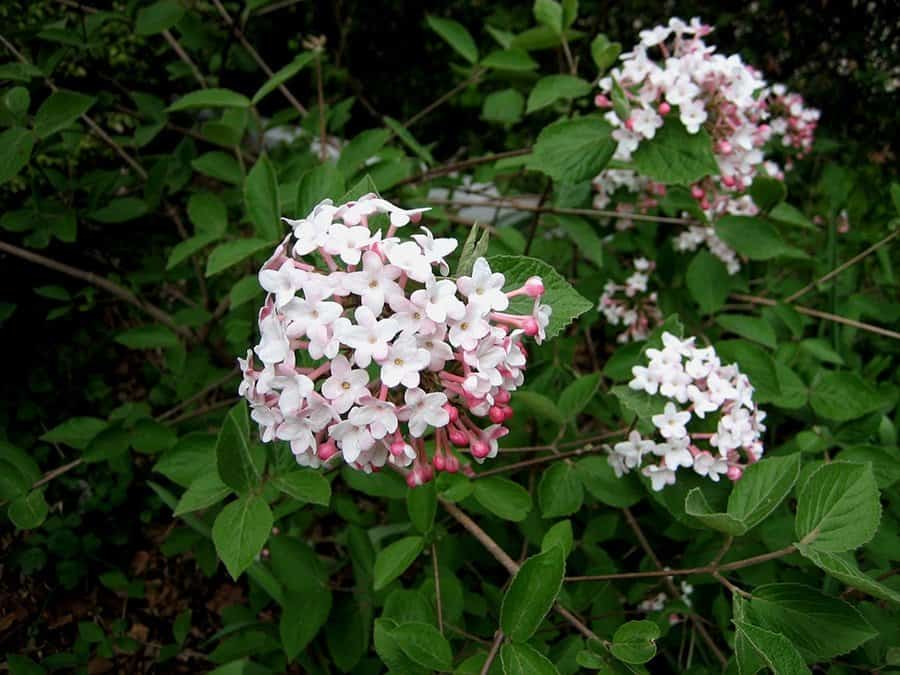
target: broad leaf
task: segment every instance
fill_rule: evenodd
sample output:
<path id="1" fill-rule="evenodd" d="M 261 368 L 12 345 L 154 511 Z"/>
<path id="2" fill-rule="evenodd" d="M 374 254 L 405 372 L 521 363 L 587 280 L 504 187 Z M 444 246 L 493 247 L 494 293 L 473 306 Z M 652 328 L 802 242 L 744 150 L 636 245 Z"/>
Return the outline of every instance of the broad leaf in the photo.
<path id="1" fill-rule="evenodd" d="M 244 204 L 250 220 L 253 224 L 257 235 L 261 238 L 273 241 L 281 238 L 284 227 L 279 219 L 281 213 L 277 175 L 273 165 L 266 155 L 262 155 L 248 174 L 244 186 Z"/>
<path id="2" fill-rule="evenodd" d="M 218 473 L 224 483 L 240 494 L 245 494 L 256 488 L 261 483 L 265 462 L 266 451 L 258 443 L 251 443 L 247 404 L 243 400 L 228 411 L 219 432 L 216 447 Z"/>
<path id="3" fill-rule="evenodd" d="M 474 497 L 481 506 L 503 519 L 516 522 L 524 520 L 532 508 L 532 502 L 530 494 L 519 484 L 505 478 L 493 476 L 487 478 L 475 480 Z"/>
<path id="4" fill-rule="evenodd" d="M 424 546 L 424 539 L 419 536 L 409 536 L 396 541 L 378 553 L 374 567 L 374 587 L 376 591 L 382 589 L 398 577 L 412 564 L 422 551 Z"/>
<path id="5" fill-rule="evenodd" d="M 250 495 L 229 503 L 216 517 L 212 530 L 212 539 L 219 557 L 225 565 L 230 575 L 235 579 L 252 564 L 270 535 L 274 521 L 270 508 L 261 496 Z"/>
<path id="6" fill-rule="evenodd" d="M 35 134 L 42 139 L 46 138 L 68 127 L 91 107 L 97 100 L 93 97 L 67 90 L 57 90 L 50 95 L 37 110 L 34 121 Z"/>
<path id="7" fill-rule="evenodd" d="M 670 184 L 690 184 L 707 176 L 717 174 L 719 170 L 713 152 L 711 139 L 703 128 L 698 133 L 690 134 L 675 115 L 668 117 L 662 127 L 657 130 L 653 139 L 643 140 L 638 148 L 633 154 L 633 161 L 639 173 L 659 182 Z"/>
<path id="8" fill-rule="evenodd" d="M 427 16 L 426 20 L 429 27 L 443 39 L 458 53 L 468 61 L 473 64 L 478 61 L 478 50 L 474 40 L 466 28 L 458 22 L 451 19 L 440 18 L 435 16 Z"/>
<path id="9" fill-rule="evenodd" d="M 514 642 L 525 642 L 535 633 L 554 604 L 560 591 L 565 573 L 565 558 L 563 550 L 558 547 L 553 547 L 545 552 L 533 556 L 525 561 L 514 577 L 503 598 L 500 615 L 500 626 L 507 637 Z"/>
<path id="10" fill-rule="evenodd" d="M 612 127 L 600 117 L 581 117 L 581 118 L 561 120 L 544 128 L 539 135 L 527 164 L 528 168 L 540 171 L 557 181 L 565 183 L 575 183 L 593 178 L 605 168 L 614 153 L 617 143 L 611 136 Z"/>

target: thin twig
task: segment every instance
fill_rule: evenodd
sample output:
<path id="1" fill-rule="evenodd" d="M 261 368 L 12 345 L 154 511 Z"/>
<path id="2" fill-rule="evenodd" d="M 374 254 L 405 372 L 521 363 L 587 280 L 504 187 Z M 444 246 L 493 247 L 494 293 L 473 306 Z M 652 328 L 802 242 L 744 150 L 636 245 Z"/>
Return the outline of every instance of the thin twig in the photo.
<path id="1" fill-rule="evenodd" d="M 169 314 L 156 306 L 142 300 L 128 289 L 97 275 L 66 264 L 8 243 L 0 241 L 0 250 L 25 260 L 82 280 L 106 291 L 124 301 L 133 305 L 187 339 L 192 339 L 193 335 L 186 327 L 178 325 Z"/>
<path id="2" fill-rule="evenodd" d="M 835 322 L 853 327 L 862 330 L 894 339 L 900 340 L 900 332 L 893 331 L 885 328 L 847 318 L 839 315 L 821 311 L 802 306 L 792 304 L 790 307 L 802 314 Z M 732 293 L 731 297 L 740 301 L 769 306 L 774 306 L 778 305 L 778 301 L 768 298 L 737 293 Z"/>
<path id="3" fill-rule="evenodd" d="M 451 173 L 487 163 L 525 155 L 532 153 L 532 147 L 521 149 L 501 152 L 474 158 L 453 162 L 443 165 L 422 173 L 405 179 L 397 183 L 396 187 L 427 181 L 444 176 Z"/>
<path id="4" fill-rule="evenodd" d="M 321 52 L 316 54 L 315 64 L 318 110 L 320 137 L 320 162 L 325 162 L 327 158 L 327 143 L 326 124 L 325 107 L 324 90 L 321 57 Z"/>
<path id="5" fill-rule="evenodd" d="M 487 470 L 476 474 L 471 478 L 474 480 L 498 474 L 521 469 L 545 463 L 591 454 L 602 451 L 602 447 L 589 445 L 572 451 L 542 456 Z M 555 446 L 549 446 L 545 449 L 551 450 L 555 450 Z"/>
<path id="6" fill-rule="evenodd" d="M 35 489 L 44 485 L 50 482 L 56 478 L 79 466 L 83 463 L 83 459 L 79 458 L 46 473 L 32 485 L 32 489 Z"/>
<path id="7" fill-rule="evenodd" d="M 235 22 L 222 4 L 220 0 L 211 0 L 225 22 L 231 29 L 233 34 L 238 40 L 244 49 L 249 53 L 251 57 L 271 80 L 274 74 L 272 70 L 246 38 L 240 27 Z M 284 84 L 279 84 L 277 88 L 301 116 L 306 116 L 308 112 L 306 108 L 297 100 Z"/>
<path id="8" fill-rule="evenodd" d="M 791 303 L 814 289 L 820 284 L 824 283 L 836 276 L 890 242 L 900 234 L 900 229 L 896 229 L 887 236 L 860 253 L 845 262 L 833 270 L 787 297 L 784 301 L 786 303 Z"/>
<path id="9" fill-rule="evenodd" d="M 206 80 L 197 66 L 171 32 L 167 29 L 162 32 L 163 37 L 178 56 L 190 69 L 194 78 L 195 78 L 202 88 L 207 88 Z"/>
<path id="10" fill-rule="evenodd" d="M 187 420 L 204 415 L 224 407 L 232 405 L 239 401 L 240 397 L 233 397 L 209 404 L 193 411 L 187 412 L 173 419 L 166 421 L 166 424 L 174 425 Z"/>
<path id="11" fill-rule="evenodd" d="M 477 82 L 487 70 L 478 67 L 469 77 L 425 107 L 417 113 L 404 122 L 403 126 L 407 128 L 419 121 L 439 107 L 454 96 L 465 89 L 470 85 Z"/>
<path id="12" fill-rule="evenodd" d="M 490 650 L 482 667 L 479 675 L 487 675 L 493 663 L 496 658 L 504 638 L 502 630 L 498 628 L 495 634 Z"/>
<path id="13" fill-rule="evenodd" d="M 172 408 L 164 412 L 155 418 L 158 421 L 163 421 L 205 397 L 208 394 L 220 388 L 227 382 L 240 372 L 239 368 L 234 368 L 221 378 L 205 387 L 200 391 L 188 398 L 182 401 Z"/>
<path id="14" fill-rule="evenodd" d="M 640 525 L 627 507 L 621 510 L 629 526 L 635 535 L 641 547 L 654 563 L 657 568 L 662 570 L 664 566 L 647 539 Z M 705 627 L 694 614 L 688 614 L 695 628 L 709 648 L 720 662 L 723 668 L 727 665 L 728 659 L 719 648 Z M 681 593 L 669 576 L 664 576 L 663 580 L 671 595 L 676 598 L 681 598 Z"/>
<path id="15" fill-rule="evenodd" d="M 580 208 L 566 208 L 522 203 L 510 198 L 500 198 L 492 200 L 484 200 L 473 203 L 445 199 L 431 198 L 428 202 L 438 205 L 469 207 L 474 206 L 504 208 L 513 210 L 564 215 L 575 215 L 591 217 L 602 217 L 619 218 L 626 217 L 633 220 L 673 224 L 688 225 L 696 222 L 690 219 L 634 213 L 625 214 L 615 211 Z"/>
<path id="16" fill-rule="evenodd" d="M 438 555 L 436 545 L 432 543 L 431 548 L 433 567 L 433 571 L 435 583 L 435 599 L 438 627 L 441 634 L 444 635 L 444 629 L 440 581 Z"/>
<path id="17" fill-rule="evenodd" d="M 718 572 L 714 572 L 712 576 L 722 585 L 734 594 L 736 594 L 748 599 L 752 598 L 752 595 L 748 592 L 738 587 Z"/>

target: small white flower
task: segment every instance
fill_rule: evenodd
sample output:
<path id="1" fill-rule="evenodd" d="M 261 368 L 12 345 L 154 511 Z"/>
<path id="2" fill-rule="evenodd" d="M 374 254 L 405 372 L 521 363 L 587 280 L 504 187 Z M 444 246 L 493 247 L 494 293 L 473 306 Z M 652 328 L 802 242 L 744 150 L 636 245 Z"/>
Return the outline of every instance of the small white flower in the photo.
<path id="1" fill-rule="evenodd" d="M 362 369 L 353 369 L 346 357 L 339 355 L 331 361 L 331 376 L 322 383 L 322 395 L 329 400 L 337 413 L 342 414 L 348 411 L 361 396 L 368 392 L 366 386 L 369 380 L 368 373 Z"/>
<path id="2" fill-rule="evenodd" d="M 360 426 L 347 419 L 329 427 L 329 435 L 339 444 L 345 461 L 349 464 L 356 462 L 362 452 L 370 449 L 376 443 L 366 426 Z"/>
<path id="3" fill-rule="evenodd" d="M 444 261 L 445 257 L 449 255 L 457 248 L 458 244 L 457 240 L 453 238 L 441 238 L 435 239 L 433 235 L 429 229 L 423 226 L 421 229 L 425 234 L 416 234 L 412 235 L 412 239 L 418 243 L 421 248 L 425 258 L 429 264 L 437 264 L 441 274 L 446 276 L 449 272 L 449 265 Z"/>
<path id="4" fill-rule="evenodd" d="M 344 263 L 351 265 L 359 264 L 362 254 L 362 249 L 372 241 L 372 235 L 368 228 L 360 226 L 349 227 L 336 223 L 331 226 L 329 237 L 324 247 L 327 252 L 332 255 L 338 255 Z"/>
<path id="5" fill-rule="evenodd" d="M 390 262 L 402 270 L 412 279 L 421 283 L 426 283 L 433 275 L 430 264 L 417 243 L 409 241 L 386 246 L 386 254 Z"/>
<path id="6" fill-rule="evenodd" d="M 389 434 L 393 434 L 398 429 L 398 412 L 395 405 L 389 401 L 383 401 L 375 398 L 370 395 L 364 395 L 359 401 L 359 406 L 352 409 L 349 415 L 349 420 L 355 424 L 368 427 L 371 434 L 376 440 L 382 439 Z"/>
<path id="7" fill-rule="evenodd" d="M 715 457 L 710 453 L 705 451 L 698 454 L 694 459 L 693 468 L 697 474 L 707 477 L 715 482 L 719 482 L 719 476 L 728 472 L 728 465 L 726 460 L 720 457 Z"/>
<path id="8" fill-rule="evenodd" d="M 422 437 L 429 427 L 439 428 L 447 425 L 450 421 L 449 414 L 443 407 L 447 402 L 447 396 L 441 392 L 428 393 L 417 387 L 407 389 L 404 398 L 406 404 L 400 411 L 400 417 L 408 422 L 410 433 L 413 437 Z"/>
<path id="9" fill-rule="evenodd" d="M 430 280 L 426 282 L 426 287 L 413 292 L 410 299 L 419 306 L 424 305 L 426 314 L 433 322 L 442 323 L 448 319 L 459 320 L 464 316 L 466 310 L 465 306 L 456 296 L 456 284 L 449 280 L 444 279 L 438 281 Z"/>
<path id="10" fill-rule="evenodd" d="M 343 284 L 346 289 L 360 297 L 363 305 L 369 308 L 376 316 L 380 315 L 386 301 L 403 296 L 403 291 L 395 280 L 402 274 L 402 269 L 393 265 L 384 265 L 379 254 L 368 250 L 362 257 L 363 270 L 346 274 L 343 280 Z"/>
<path id="11" fill-rule="evenodd" d="M 263 268 L 258 275 L 260 284 L 264 290 L 275 295 L 275 305 L 280 308 L 289 302 L 295 295 L 297 291 L 301 288 L 306 277 L 307 273 L 297 268 L 291 260 L 287 260 L 276 270 Z"/>
<path id="12" fill-rule="evenodd" d="M 428 351 L 419 347 L 414 336 L 407 334 L 402 334 L 391 346 L 386 357 L 380 361 L 381 367 L 381 379 L 384 385 L 390 388 L 402 384 L 407 388 L 418 387 L 420 380 L 420 371 L 428 367 L 432 357 Z"/>
<path id="13" fill-rule="evenodd" d="M 644 475 L 650 478 L 653 490 L 658 492 L 662 490 L 665 486 L 674 484 L 676 480 L 675 472 L 663 466 L 653 465 L 648 465 L 641 471 Z"/>
<path id="14" fill-rule="evenodd" d="M 493 273 L 487 261 L 483 258 L 478 258 L 473 265 L 472 276 L 462 276 L 457 281 L 457 286 L 461 294 L 467 298 L 469 307 L 473 306 L 479 309 L 483 314 L 492 310 L 503 311 L 509 307 L 509 299 L 502 290 L 505 282 L 505 276 L 501 273 Z"/>
<path id="15" fill-rule="evenodd" d="M 667 401 L 662 414 L 653 415 L 651 419 L 652 423 L 659 429 L 661 435 L 667 439 L 680 438 L 686 436 L 687 432 L 685 426 L 689 421 L 691 417 L 691 413 L 686 411 L 679 412 L 673 403 Z"/>
<path id="16" fill-rule="evenodd" d="M 341 342 L 355 350 L 354 359 L 358 366 L 367 367 L 373 359 L 380 361 L 386 357 L 390 348 L 389 343 L 400 330 L 400 325 L 394 318 L 387 318 L 379 321 L 368 307 L 357 307 L 354 315 L 357 325 L 352 325 L 341 332 L 339 338 Z"/>

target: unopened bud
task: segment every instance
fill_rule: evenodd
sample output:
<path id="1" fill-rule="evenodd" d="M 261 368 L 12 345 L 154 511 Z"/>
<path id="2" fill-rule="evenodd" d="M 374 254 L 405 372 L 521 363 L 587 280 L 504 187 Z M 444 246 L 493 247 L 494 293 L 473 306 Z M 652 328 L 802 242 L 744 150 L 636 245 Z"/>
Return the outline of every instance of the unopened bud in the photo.
<path id="1" fill-rule="evenodd" d="M 536 298 L 541 296 L 545 293 L 545 288 L 542 279 L 536 276 L 533 276 L 528 279 L 524 285 L 526 293 L 529 297 Z"/>

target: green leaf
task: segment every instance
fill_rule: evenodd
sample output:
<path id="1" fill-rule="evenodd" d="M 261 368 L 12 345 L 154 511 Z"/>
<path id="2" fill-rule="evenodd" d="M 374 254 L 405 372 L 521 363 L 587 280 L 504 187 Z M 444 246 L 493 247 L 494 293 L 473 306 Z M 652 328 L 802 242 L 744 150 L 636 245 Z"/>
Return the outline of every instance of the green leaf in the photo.
<path id="1" fill-rule="evenodd" d="M 612 127 L 600 117 L 582 117 L 580 118 L 560 120 L 544 128 L 539 135 L 527 163 L 528 168 L 543 172 L 558 182 L 569 183 L 576 183 L 593 178 L 605 168 L 614 153 L 617 143 L 611 136 Z"/>
<path id="2" fill-rule="evenodd" d="M 548 550 L 552 547 L 557 546 L 561 548 L 565 557 L 571 553 L 574 547 L 574 535 L 571 520 L 563 520 L 553 525 L 544 535 L 541 542 L 541 551 L 544 552 Z"/>
<path id="3" fill-rule="evenodd" d="M 35 140 L 34 134 L 29 130 L 19 127 L 13 127 L 0 133 L 0 186 L 17 175 L 21 169 L 27 165 L 30 159 Z"/>
<path id="4" fill-rule="evenodd" d="M 251 101 L 253 105 L 257 104 L 270 93 L 280 86 L 284 84 L 296 75 L 301 69 L 315 58 L 314 52 L 303 52 L 295 57 L 292 62 L 275 72 L 257 91 L 254 95 Z"/>
<path id="5" fill-rule="evenodd" d="M 0 441 L 0 499 L 11 500 L 28 493 L 34 483 L 40 479 L 41 473 L 37 464 L 31 456 L 13 445 Z"/>
<path id="6" fill-rule="evenodd" d="M 434 164 L 434 159 L 429 150 L 418 142 L 409 130 L 396 120 L 388 116 L 383 116 L 382 120 L 387 127 L 415 154 L 427 164 Z"/>
<path id="7" fill-rule="evenodd" d="M 203 432 L 191 432 L 179 438 L 175 445 L 164 453 L 152 468 L 155 472 L 160 473 L 179 485 L 187 487 L 201 475 L 207 473 L 208 469 L 215 461 L 215 448 L 216 436 Z"/>
<path id="8" fill-rule="evenodd" d="M 534 648 L 527 644 L 518 644 L 506 643 L 500 649 L 500 659 L 504 675 L 559 675 L 559 671 L 554 664 Z"/>
<path id="9" fill-rule="evenodd" d="M 755 399 L 758 404 L 777 400 L 783 395 L 775 363 L 770 353 L 756 344 L 743 340 L 723 340 L 716 343 L 716 348 L 724 363 L 733 362 L 738 364 L 742 373 L 747 375 L 756 390 Z"/>
<path id="10" fill-rule="evenodd" d="M 816 229 L 816 226 L 797 208 L 785 202 L 781 202 L 774 207 L 768 214 L 770 218 L 778 222 L 806 229 Z"/>
<path id="11" fill-rule="evenodd" d="M 338 203 L 344 203 L 357 200 L 364 195 L 371 193 L 378 193 L 377 186 L 369 174 L 366 174 L 346 191 L 340 198 L 335 201 Z"/>
<path id="12" fill-rule="evenodd" d="M 223 483 L 216 472 L 209 472 L 199 475 L 182 495 L 174 509 L 174 515 L 178 516 L 195 511 L 207 508 L 220 502 L 233 491 Z"/>
<path id="13" fill-rule="evenodd" d="M 725 314 L 716 316 L 716 322 L 724 329 L 739 336 L 758 343 L 773 349 L 777 346 L 775 331 L 767 320 L 757 317 L 733 314 Z"/>
<path id="14" fill-rule="evenodd" d="M 870 463 L 878 486 L 882 490 L 890 487 L 900 479 L 900 464 L 897 460 L 898 451 L 896 447 L 889 448 L 871 445 L 861 445 L 849 447 L 843 450 L 836 456 L 838 460 L 863 464 Z"/>
<path id="15" fill-rule="evenodd" d="M 393 639 L 406 656 L 416 663 L 430 670 L 443 671 L 448 671 L 452 669 L 453 656 L 449 642 L 435 627 L 427 623 L 419 622 L 409 622 L 398 625 L 391 633 Z"/>
<path id="16" fill-rule="evenodd" d="M 857 548 L 870 540 L 877 530 L 881 515 L 881 507 L 877 485 L 870 465 L 844 462 L 832 462 L 817 469 L 798 490 L 795 530 L 802 543 L 810 543 L 816 550 L 828 552 L 840 552 Z"/>
<path id="17" fill-rule="evenodd" d="M 295 210 L 297 218 L 303 218 L 312 212 L 313 208 L 326 198 L 338 199 L 345 190 L 344 176 L 332 164 L 321 164 L 305 173 L 300 180 Z"/>
<path id="18" fill-rule="evenodd" d="M 741 521 L 731 514 L 714 512 L 700 488 L 693 488 L 687 494 L 684 505 L 686 513 L 710 528 L 732 535 L 741 535 L 748 529 Z"/>
<path id="19" fill-rule="evenodd" d="M 583 486 L 575 465 L 564 462 L 556 462 L 550 468 L 543 472 L 538 489 L 538 498 L 543 518 L 552 518 L 574 514 L 581 509 L 583 501 Z"/>
<path id="20" fill-rule="evenodd" d="M 524 521 L 533 506 L 530 494 L 520 485 L 508 479 L 495 476 L 482 479 L 475 480 L 474 497 L 481 506 L 503 519 L 515 522 Z"/>
<path id="21" fill-rule="evenodd" d="M 900 604 L 900 593 L 869 576 L 860 570 L 856 561 L 849 553 L 831 553 L 817 550 L 813 545 L 802 544 L 797 544 L 797 548 L 804 557 L 828 574 L 849 586 L 862 591 L 872 596 Z"/>
<path id="22" fill-rule="evenodd" d="M 250 220 L 255 227 L 255 232 L 259 237 L 273 241 L 281 238 L 283 227 L 280 220 L 280 205 L 277 175 L 275 168 L 266 155 L 262 155 L 248 174 L 244 186 L 244 204 Z"/>
<path id="23" fill-rule="evenodd" d="M 96 102 L 96 98 L 68 90 L 57 90 L 50 95 L 37 110 L 34 121 L 34 130 L 38 138 L 43 139 L 68 127 L 83 114 Z"/>
<path id="24" fill-rule="evenodd" d="M 327 507 L 330 503 L 331 493 L 331 486 L 327 479 L 320 473 L 313 470 L 299 469 L 271 479 L 272 484 L 283 493 L 302 502 L 315 504 Z"/>
<path id="25" fill-rule="evenodd" d="M 724 264 L 707 250 L 703 249 L 696 254 L 687 268 L 686 277 L 686 285 L 691 295 L 699 306 L 702 313 L 711 314 L 721 308 L 728 296 L 731 285 L 731 278 Z"/>
<path id="26" fill-rule="evenodd" d="M 614 633 L 610 651 L 616 658 L 625 663 L 638 665 L 648 662 L 656 655 L 656 646 L 655 641 L 660 635 L 660 628 L 655 622 L 645 620 L 631 621 L 619 627 Z"/>
<path id="27" fill-rule="evenodd" d="M 378 153 L 390 137 L 390 132 L 382 128 L 365 130 L 353 138 L 342 150 L 336 166 L 344 176 L 350 177 L 370 159 Z M 298 215 L 305 215 L 307 211 L 298 210 Z M 341 192 L 344 188 L 341 178 L 341 188 L 334 192 Z"/>
<path id="28" fill-rule="evenodd" d="M 7 515 L 14 525 L 21 530 L 28 530 L 36 528 L 42 524 L 46 518 L 50 508 L 47 503 L 42 490 L 32 490 L 32 491 L 11 501 L 8 508 Z"/>
<path id="29" fill-rule="evenodd" d="M 437 507 L 437 490 L 434 480 L 423 485 L 408 489 L 407 496 L 407 510 L 410 520 L 417 530 L 424 534 L 430 532 L 433 526 Z"/>
<path id="30" fill-rule="evenodd" d="M 76 449 L 84 449 L 97 434 L 106 429 L 108 425 L 107 421 L 92 417 L 75 417 L 69 419 L 43 434 L 39 439 L 49 443 L 60 443 Z"/>
<path id="31" fill-rule="evenodd" d="M 516 35 L 509 46 L 524 49 L 529 51 L 554 48 L 560 45 L 561 41 L 561 35 L 543 24 L 524 31 Z M 585 36 L 585 33 L 576 30 L 568 29 L 565 32 L 566 39 L 571 43 Z"/>
<path id="32" fill-rule="evenodd" d="M 541 302 L 550 306 L 552 311 L 549 324 L 546 328 L 546 339 L 552 339 L 561 333 L 573 320 L 594 307 L 594 304 L 582 296 L 552 267 L 543 261 L 525 256 L 494 256 L 488 259 L 492 271 L 504 273 L 506 280 L 505 288 L 509 290 L 521 287 L 532 275 L 541 277 L 545 290 Z M 518 298 L 523 304 L 517 304 L 514 299 L 510 306 L 518 306 L 521 312 L 529 313 L 533 300 L 526 298 Z"/>
<path id="33" fill-rule="evenodd" d="M 228 89 L 210 88 L 192 92 L 181 98 L 166 109 L 169 113 L 189 109 L 202 108 L 248 108 L 252 103 L 246 96 Z"/>
<path id="34" fill-rule="evenodd" d="M 599 75 L 603 74 L 612 67 L 621 52 L 622 47 L 620 43 L 616 42 L 610 42 L 606 35 L 598 34 L 591 43 L 590 47 L 592 58 L 598 70 Z"/>
<path id="35" fill-rule="evenodd" d="M 250 433 L 248 411 L 246 401 L 242 400 L 229 410 L 219 432 L 216 447 L 218 473 L 224 483 L 240 494 L 244 494 L 258 487 L 261 481 L 265 465 L 265 451 L 260 444 L 250 442 Z"/>
<path id="36" fill-rule="evenodd" d="M 797 583 L 779 583 L 760 586 L 753 590 L 753 598 L 748 602 L 747 612 L 749 621 L 769 631 L 780 634 L 794 645 L 808 662 L 827 660 L 849 652 L 879 634 L 859 611 L 844 601 L 823 594 L 815 589 Z"/>
<path id="37" fill-rule="evenodd" d="M 633 160 L 638 172 L 656 181 L 668 184 L 689 184 L 711 175 L 716 175 L 719 171 L 712 148 L 712 141 L 704 129 L 695 134 L 690 134 L 676 116 L 669 116 L 661 128 L 657 130 L 653 139 L 643 140 L 638 148 L 633 154 Z"/>
<path id="38" fill-rule="evenodd" d="M 535 0 L 533 7 L 533 13 L 538 24 L 545 26 L 557 35 L 561 35 L 563 31 L 563 9 L 559 2 L 555 0 Z"/>
<path id="39" fill-rule="evenodd" d="M 789 494 L 800 474 L 801 459 L 799 453 L 782 457 L 769 457 L 747 467 L 741 479 L 736 482 L 728 500 L 728 513 L 740 520 L 748 531 L 768 517 Z"/>
<path id="40" fill-rule="evenodd" d="M 272 246 L 270 241 L 252 238 L 230 241 L 219 245 L 211 252 L 207 261 L 205 276 L 210 277 L 223 271 L 241 262 L 261 250 Z"/>
<path id="41" fill-rule="evenodd" d="M 429 15 L 426 19 L 428 26 L 464 58 L 474 65 L 478 60 L 478 50 L 474 40 L 466 28 L 456 21 Z"/>
<path id="42" fill-rule="evenodd" d="M 575 76 L 565 74 L 545 76 L 537 82 L 529 95 L 526 109 L 526 113 L 530 113 L 548 106 L 560 100 L 570 100 L 584 96 L 591 91 L 591 84 L 584 80 Z"/>
<path id="43" fill-rule="evenodd" d="M 253 562 L 262 549 L 270 534 L 274 523 L 272 512 L 264 499 L 256 495 L 249 495 L 227 504 L 215 519 L 212 530 L 212 539 L 218 554 L 232 578 L 237 579 Z"/>
<path id="44" fill-rule="evenodd" d="M 196 235 L 217 236 L 223 236 L 227 230 L 228 220 L 227 207 L 218 195 L 208 192 L 191 194 L 187 206 L 188 218 L 194 226 Z"/>
<path id="45" fill-rule="evenodd" d="M 374 590 L 379 591 L 397 578 L 412 564 L 422 551 L 424 547 L 424 539 L 420 536 L 409 536 L 396 541 L 379 552 L 376 557 L 374 568 Z"/>
<path id="46" fill-rule="evenodd" d="M 160 325 L 149 325 L 132 328 L 117 334 L 114 339 L 118 343 L 135 350 L 168 348 L 177 346 L 179 342 L 177 335 L 167 327 Z"/>
<path id="47" fill-rule="evenodd" d="M 481 115 L 483 120 L 506 124 L 511 124 L 521 119 L 525 103 L 524 98 L 517 90 L 510 88 L 490 93 L 484 100 Z"/>
<path id="48" fill-rule="evenodd" d="M 500 613 L 500 626 L 507 637 L 514 642 L 525 642 L 535 633 L 554 604 L 560 591 L 565 573 L 565 558 L 563 550 L 558 547 L 553 547 L 547 551 L 533 556 L 525 561 L 512 580 L 503 598 Z"/>
<path id="49" fill-rule="evenodd" d="M 573 420 L 581 413 L 594 397 L 600 384 L 600 373 L 592 373 L 577 378 L 564 389 L 559 398 L 559 408 L 568 420 Z"/>
<path id="50" fill-rule="evenodd" d="M 172 269 L 220 238 L 220 235 L 214 234 L 203 234 L 181 241 L 172 248 L 167 261 L 166 268 L 168 270 Z"/>
<path id="51" fill-rule="evenodd" d="M 737 216 L 729 215 L 721 218 L 717 221 L 715 227 L 716 233 L 721 239 L 738 253 L 747 257 L 752 260 L 768 260 L 779 256 L 805 257 L 804 253 L 786 244 L 770 221 L 761 218 L 749 216 Z"/>
<path id="52" fill-rule="evenodd" d="M 241 168 L 234 156 L 220 151 L 215 151 L 206 153 L 191 161 L 192 168 L 202 174 L 233 185 L 240 185 L 244 178 Z"/>
<path id="53" fill-rule="evenodd" d="M 738 636 L 746 642 L 769 668 L 774 675 L 802 675 L 810 672 L 800 654 L 791 642 L 784 635 L 761 628 L 745 621 L 734 621 Z M 738 668 L 740 673 L 744 674 L 739 656 L 738 661 Z"/>
<path id="54" fill-rule="evenodd" d="M 810 388 L 810 404 L 817 415 L 825 419 L 837 422 L 846 422 L 876 411 L 886 403 L 876 389 L 854 372 L 820 372 L 814 379 Z"/>
<path id="55" fill-rule="evenodd" d="M 142 8 L 138 11 L 135 24 L 135 32 L 139 35 L 147 36 L 158 34 L 175 26 L 184 14 L 185 10 L 184 6 L 175 0 L 160 0 L 150 5 Z"/>
<path id="56" fill-rule="evenodd" d="M 144 200 L 133 197 L 126 197 L 115 199 L 105 206 L 90 213 L 90 218 L 98 222 L 109 224 L 121 223 L 130 221 L 145 215 L 148 211 L 147 203 Z"/>
<path id="57" fill-rule="evenodd" d="M 775 206 L 784 201 L 787 195 L 787 192 L 784 181 L 767 176 L 759 175 L 754 179 L 750 189 L 750 195 L 757 206 L 764 212 L 770 212 Z"/>
<path id="58" fill-rule="evenodd" d="M 462 247 L 456 270 L 458 276 L 471 275 L 474 263 L 479 257 L 483 257 L 487 250 L 490 237 L 489 230 L 486 228 L 482 229 L 474 224 L 470 229 L 466 239 Z"/>
<path id="59" fill-rule="evenodd" d="M 514 408 L 525 408 L 532 413 L 534 417 L 548 420 L 560 425 L 565 425 L 566 419 L 562 412 L 555 402 L 547 396 L 533 391 L 524 390 L 517 392 L 513 402 Z"/>
<path id="60" fill-rule="evenodd" d="M 527 72 L 537 69 L 540 65 L 525 50 L 514 48 L 493 51 L 484 58 L 481 63 L 483 67 L 514 72 Z"/>
<path id="61" fill-rule="evenodd" d="M 560 214 L 551 217 L 566 233 L 573 242 L 577 245 L 579 254 L 591 261 L 599 268 L 603 268 L 603 241 L 589 221 L 582 217 L 566 214 Z"/>
<path id="62" fill-rule="evenodd" d="M 279 626 L 279 636 L 288 661 L 293 661 L 310 643 L 327 621 L 332 605 L 332 593 L 315 582 L 305 583 L 303 589 L 287 589 Z"/>
<path id="63" fill-rule="evenodd" d="M 628 475 L 617 478 L 605 456 L 592 455 L 579 460 L 576 464 L 576 468 L 585 489 L 596 499 L 603 503 L 616 508 L 624 508 L 632 506 L 641 500 L 645 494 L 641 486 L 634 475 Z"/>
<path id="64" fill-rule="evenodd" d="M 13 654 L 7 654 L 6 659 L 10 675 L 46 675 L 46 670 L 27 657 Z"/>

